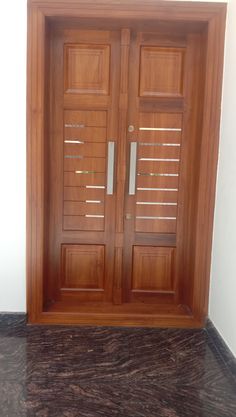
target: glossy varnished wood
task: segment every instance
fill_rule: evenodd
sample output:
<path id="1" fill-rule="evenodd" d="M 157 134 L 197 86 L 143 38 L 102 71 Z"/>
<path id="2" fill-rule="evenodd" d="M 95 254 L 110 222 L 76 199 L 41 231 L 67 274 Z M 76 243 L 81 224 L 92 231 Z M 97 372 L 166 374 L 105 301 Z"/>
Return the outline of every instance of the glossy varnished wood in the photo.
<path id="1" fill-rule="evenodd" d="M 112 0 L 96 1 L 30 0 L 28 11 L 28 143 L 27 264 L 27 294 L 29 319 L 31 323 L 68 323 L 194 327 L 202 326 L 207 313 L 211 246 L 216 170 L 218 146 L 225 17 L 226 8 L 225 4 L 181 2 L 150 1 L 146 2 L 130 0 L 117 2 Z M 90 29 L 95 31 L 102 26 L 104 39 L 110 29 L 121 30 L 121 43 L 113 57 L 114 69 L 122 68 L 120 85 L 115 81 L 111 87 L 117 91 L 113 104 L 109 100 L 110 87 L 107 78 L 107 48 L 99 55 L 103 62 L 105 78 L 102 83 L 90 86 L 87 93 L 69 71 L 61 81 L 65 91 L 58 99 L 64 102 L 64 108 L 70 110 L 85 107 L 89 109 L 93 106 L 97 111 L 119 106 L 119 118 L 108 112 L 108 137 L 119 137 L 116 202 L 107 197 L 107 208 L 117 216 L 107 224 L 107 244 L 109 249 L 106 260 L 108 267 L 107 273 L 115 279 L 108 283 L 106 301 L 110 298 L 116 305 L 105 302 L 104 307 L 83 305 L 79 312 L 77 302 L 67 301 L 67 295 L 55 303 L 44 303 L 46 292 L 51 299 L 58 295 L 54 278 L 47 284 L 47 235 L 48 229 L 47 204 L 49 193 L 47 178 L 48 162 L 45 144 L 48 138 L 48 120 L 45 116 L 48 111 L 48 81 L 46 77 L 51 22 L 55 22 L 59 32 L 69 21 L 76 27 L 82 17 L 85 33 L 90 20 Z M 183 151 L 191 157 L 181 168 L 180 175 L 184 185 L 192 160 L 195 173 L 186 187 L 180 188 L 180 197 L 186 202 L 180 210 L 177 225 L 177 237 L 154 232 L 149 242 L 164 248 L 179 247 L 174 258 L 179 276 L 168 275 L 166 291 L 175 291 L 175 304 L 171 300 L 172 294 L 161 294 L 157 305 L 155 297 L 145 308 L 142 297 L 130 304 L 120 302 L 129 301 L 127 281 L 124 277 L 132 274 L 132 245 L 146 246 L 150 234 L 137 231 L 134 241 L 131 234 L 127 234 L 124 249 L 124 208 L 129 213 L 133 203 L 124 204 L 124 195 L 128 186 L 126 173 L 129 150 L 126 144 L 126 133 L 127 123 L 137 123 L 137 102 L 128 103 L 128 88 L 132 89 L 138 81 L 138 75 L 127 77 L 129 62 L 138 64 L 137 57 L 132 49 L 132 34 L 136 30 L 142 32 L 141 42 L 148 45 L 155 54 L 162 48 L 170 47 L 182 53 L 182 48 L 189 48 L 188 59 L 184 53 L 179 61 L 177 71 L 182 66 L 190 71 L 189 77 L 184 81 L 179 74 L 177 85 L 173 79 L 173 67 L 170 71 L 174 96 L 169 98 L 169 86 L 162 85 L 162 95 L 157 91 L 158 83 L 153 90 L 148 78 L 141 77 L 139 111 L 146 113 L 157 112 L 183 112 L 186 125 L 183 138 L 184 144 L 189 131 L 193 135 L 192 146 L 184 145 Z M 77 203 L 79 185 L 69 176 L 73 166 L 67 161 L 65 192 L 69 203 L 64 206 L 65 216 L 76 216 L 77 210 L 84 210 Z M 77 240 L 73 230 L 68 230 L 59 244 L 102 245 L 100 232 L 82 230 Z M 195 97 L 190 85 L 206 86 Z M 65 35 L 70 43 L 76 33 L 70 28 Z M 98 280 L 90 283 L 102 289 L 102 272 Z M 100 194 L 99 190 L 90 190 L 91 200 Z M 176 37 L 170 35 L 170 27 L 176 24 Z M 136 282 L 135 287 L 144 285 L 141 276 Z M 84 45 L 91 43 L 87 32 L 84 39 Z M 99 262 L 103 262 L 103 250 L 99 249 Z M 148 99 L 163 95 L 157 103 Z M 101 132 L 97 130 L 94 141 L 100 142 L 99 136 Z M 182 95 L 184 95 L 191 108 L 190 114 Z M 86 78 L 86 63 L 80 70 Z M 200 63 L 201 71 L 192 69 Z M 77 279 L 76 274 L 69 285 L 73 285 Z M 101 176 L 104 172 L 103 163 L 101 159 Z M 52 238 L 50 244 L 53 248 L 56 240 Z M 171 201 L 175 203 L 175 196 L 170 194 Z M 90 96 L 100 92 L 95 100 Z M 178 308 L 177 301 L 186 306 Z M 116 235 L 111 233 L 114 223 Z M 60 120 L 60 111 L 55 117 Z M 130 135 L 129 140 L 138 140 Z M 152 33 L 147 34 L 147 26 Z M 75 97 L 79 90 L 80 98 Z M 182 219 L 188 219 L 183 225 Z M 157 198 L 164 198 L 161 193 Z M 185 33 L 182 27 L 186 24 Z"/>

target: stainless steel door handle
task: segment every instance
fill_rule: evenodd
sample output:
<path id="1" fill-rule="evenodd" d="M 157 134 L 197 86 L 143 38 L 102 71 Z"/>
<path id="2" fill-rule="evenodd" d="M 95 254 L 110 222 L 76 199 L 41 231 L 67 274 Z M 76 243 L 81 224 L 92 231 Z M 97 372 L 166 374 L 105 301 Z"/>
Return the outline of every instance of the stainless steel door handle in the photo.
<path id="1" fill-rule="evenodd" d="M 130 145 L 130 162 L 129 181 L 129 195 L 135 195 L 136 185 L 136 173 L 137 155 L 137 142 L 131 142 Z"/>
<path id="2" fill-rule="evenodd" d="M 107 195 L 113 195 L 114 183 L 114 173 L 115 155 L 115 142 L 113 141 L 109 141 L 108 144 L 108 150 L 107 169 Z"/>

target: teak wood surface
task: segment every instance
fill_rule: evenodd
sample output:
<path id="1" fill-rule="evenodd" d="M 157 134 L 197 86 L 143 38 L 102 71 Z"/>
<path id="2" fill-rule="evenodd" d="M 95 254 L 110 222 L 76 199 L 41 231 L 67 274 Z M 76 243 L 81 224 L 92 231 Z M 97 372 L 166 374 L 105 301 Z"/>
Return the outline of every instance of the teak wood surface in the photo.
<path id="1" fill-rule="evenodd" d="M 126 1 L 98 0 L 89 1 L 75 0 L 29 0 L 28 5 L 28 78 L 27 101 L 27 307 L 29 323 L 116 325 L 175 327 L 202 327 L 207 318 L 216 176 L 218 149 L 223 61 L 226 3 L 210 3 L 130 0 Z M 113 56 L 114 71 L 118 73 L 118 60 L 120 64 L 119 85 L 114 82 L 114 92 L 110 105 L 111 109 L 119 108 L 118 119 L 110 112 L 108 127 L 111 138 L 119 125 L 117 159 L 116 195 L 117 207 L 115 221 L 116 235 L 112 233 L 112 220 L 108 221 L 108 232 L 101 232 L 103 226 L 101 220 L 93 223 L 109 248 L 108 257 L 114 256 L 114 262 L 109 267 L 109 273 L 113 275 L 113 290 L 108 282 L 104 297 L 112 297 L 113 303 L 107 310 L 106 304 L 99 306 L 94 298 L 92 310 L 88 305 L 82 305 L 78 312 L 77 302 L 65 294 L 63 298 L 49 308 L 45 308 L 45 294 L 54 293 L 57 270 L 51 270 L 52 281 L 48 282 L 43 278 L 50 269 L 50 261 L 45 268 L 45 259 L 59 244 L 51 229 L 52 222 L 61 221 L 59 216 L 55 219 L 47 218 L 51 184 L 44 180 L 50 163 L 45 142 L 49 122 L 56 126 L 62 114 L 57 110 L 50 121 L 47 116 L 51 111 L 52 101 L 59 102 L 63 100 L 65 109 L 76 109 L 76 98 L 71 93 L 83 93 L 83 87 L 71 72 L 62 83 L 68 94 L 57 97 L 57 93 L 49 101 L 47 94 L 51 80 L 47 76 L 47 65 L 51 58 L 48 46 L 51 42 L 47 21 L 76 28 L 79 21 L 96 30 L 109 30 L 115 34 L 112 41 L 116 45 L 116 31 L 120 31 L 120 48 Z M 132 209 L 135 200 L 124 198 L 123 190 L 126 186 L 126 169 L 127 147 L 124 140 L 130 117 L 137 121 L 138 111 L 145 115 L 165 108 L 172 113 L 185 112 L 185 130 L 183 140 L 183 160 L 188 162 L 181 164 L 180 173 L 183 180 L 189 177 L 190 163 L 197 175 L 191 175 L 185 186 L 180 187 L 179 196 L 185 203 L 179 210 L 176 227 L 182 233 L 173 234 L 174 229 L 165 234 L 171 226 L 167 222 L 158 237 L 161 254 L 170 264 L 175 263 L 179 279 L 171 278 L 170 271 L 164 280 L 159 280 L 163 299 L 181 299 L 181 304 L 169 304 L 162 301 L 158 306 L 152 303 L 145 305 L 148 297 L 142 292 L 140 304 L 140 290 L 156 285 L 150 276 L 148 282 L 143 282 L 140 259 L 145 253 L 145 246 L 150 240 L 150 231 L 145 230 L 141 219 L 136 225 L 136 238 L 128 225 L 126 235 L 123 229 L 123 213 Z M 170 33 L 173 24 L 176 29 L 176 39 L 162 37 L 162 51 L 165 58 L 165 45 L 173 48 L 177 61 L 176 70 L 179 74 L 178 83 L 170 77 L 174 96 L 169 100 L 169 85 L 164 86 L 164 97 L 161 102 L 155 101 L 157 94 L 150 89 L 149 76 L 140 74 L 140 98 L 134 98 L 136 76 L 128 78 L 128 67 L 137 64 L 137 45 L 143 41 L 143 53 L 141 63 L 150 58 L 150 51 L 155 53 L 156 38 L 153 34 L 157 28 L 164 33 Z M 64 216 L 69 222 L 63 227 L 72 230 L 78 210 L 84 210 L 83 205 L 69 202 L 64 205 Z M 135 275 L 136 277 L 132 294 L 129 281 L 123 282 L 122 260 L 129 276 L 131 271 L 129 254 L 134 243 Z M 102 111 L 108 104 L 109 86 L 105 78 L 98 87 L 100 94 L 97 99 L 97 108 Z M 104 256 L 104 248 L 94 231 L 91 235 L 92 249 L 100 269 Z M 103 181 L 103 146 L 96 143 L 96 131 L 93 148 L 86 147 L 88 152 L 101 152 L 100 168 Z M 62 287 L 75 280 L 76 263 L 71 266 L 72 276 L 68 275 L 66 267 Z M 67 160 L 65 177 L 68 185 L 74 184 L 74 177 L 69 171 L 74 163 Z M 133 39 L 130 28 L 138 33 L 150 31 L 153 35 L 145 41 L 145 37 Z M 182 50 L 186 45 L 186 39 L 183 35 L 183 25 L 190 33 L 187 39 L 189 53 L 186 59 L 182 55 Z M 70 245 L 64 244 L 61 262 L 71 255 Z M 90 284 L 102 287 L 102 272 L 100 271 L 94 283 L 92 277 Z M 183 81 L 180 72 L 182 59 L 188 74 Z M 107 202 L 108 210 L 113 211 L 116 203 L 108 197 Z M 105 70 L 107 67 L 107 47 L 102 51 Z M 56 59 L 60 59 L 56 40 L 53 48 Z M 87 239 L 86 231 L 80 231 L 81 243 Z M 154 243 L 149 255 L 159 255 Z M 91 98 L 83 96 L 88 109 L 91 104 Z M 188 144 L 185 139 L 191 131 L 192 141 Z M 128 97 L 132 97 L 134 106 L 128 106 Z M 145 169 L 145 163 L 140 161 L 140 169 Z M 193 118 L 188 117 L 189 108 L 193 113 Z M 98 119 L 102 129 L 105 121 Z M 192 92 L 191 85 L 195 85 L 196 93 Z M 196 148 L 200 136 L 201 147 Z M 140 214 L 153 214 L 150 210 Z M 59 74 L 55 79 L 55 84 L 60 79 Z M 169 215 L 176 215 L 172 208 Z M 130 135 L 127 141 L 135 140 Z M 139 177 L 140 185 L 145 180 Z M 53 138 L 49 146 L 53 149 Z M 95 164 L 91 159 L 91 170 Z M 166 269 L 161 263 L 160 270 Z M 61 150 L 57 150 L 59 159 Z M 175 246 L 179 249 L 175 255 Z M 87 251 L 85 245 L 82 250 Z"/>

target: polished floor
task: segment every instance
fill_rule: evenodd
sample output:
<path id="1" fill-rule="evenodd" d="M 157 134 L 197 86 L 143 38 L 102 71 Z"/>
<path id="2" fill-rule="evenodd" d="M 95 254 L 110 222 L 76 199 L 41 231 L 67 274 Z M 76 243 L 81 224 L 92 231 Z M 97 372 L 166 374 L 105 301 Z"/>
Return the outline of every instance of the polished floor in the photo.
<path id="1" fill-rule="evenodd" d="M 26 326 L 23 316 L 0 315 L 0 417 L 94 417 L 99 416 L 114 417 L 236 417 L 236 382 L 232 358 L 224 354 L 222 348 L 214 338 L 212 330 L 182 330 L 164 329 L 122 328 Z"/>

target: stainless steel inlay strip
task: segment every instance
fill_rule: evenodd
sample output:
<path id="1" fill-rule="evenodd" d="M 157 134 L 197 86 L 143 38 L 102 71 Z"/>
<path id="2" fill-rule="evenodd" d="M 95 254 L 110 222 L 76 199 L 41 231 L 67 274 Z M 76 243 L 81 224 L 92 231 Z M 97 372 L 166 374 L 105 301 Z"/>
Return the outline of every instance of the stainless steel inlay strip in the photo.
<path id="1" fill-rule="evenodd" d="M 160 176 L 173 177 L 177 177 L 180 175 L 178 174 L 161 173 L 139 173 L 136 175 L 141 176 L 158 176 L 156 177 Z"/>
<path id="2" fill-rule="evenodd" d="M 173 203 L 157 202 L 139 202 L 139 201 L 135 203 L 138 205 L 156 205 L 171 206 L 177 206 L 177 203 Z"/>
<path id="3" fill-rule="evenodd" d="M 139 130 L 142 131 L 177 131 L 179 132 L 183 130 L 180 128 L 160 128 L 144 127 L 140 127 Z"/>
<path id="4" fill-rule="evenodd" d="M 177 192 L 179 190 L 176 188 L 154 188 L 142 187 L 138 187 L 137 190 L 142 191 L 173 191 Z"/>
<path id="5" fill-rule="evenodd" d="M 63 141 L 65 142 L 63 143 L 76 144 L 84 144 L 84 141 L 82 141 L 75 139 L 70 139 L 72 140 L 67 139 Z"/>
<path id="6" fill-rule="evenodd" d="M 96 171 L 92 171 L 80 170 L 82 171 L 79 170 L 74 172 L 77 174 L 97 174 L 100 173 Z"/>
<path id="7" fill-rule="evenodd" d="M 105 189 L 105 186 L 90 185 L 89 185 L 84 186 L 88 189 Z"/>
<path id="8" fill-rule="evenodd" d="M 152 162 L 150 161 L 166 162 L 178 162 L 181 160 L 179 159 L 175 159 L 159 158 L 139 158 L 140 161 L 148 161 Z"/>
<path id="9" fill-rule="evenodd" d="M 92 215 L 86 214 L 85 217 L 90 218 L 104 218 L 104 215 Z"/>
<path id="10" fill-rule="evenodd" d="M 176 217 L 167 217 L 151 216 L 136 216 L 136 219 L 152 220 L 176 220 Z"/>
<path id="11" fill-rule="evenodd" d="M 151 142 L 153 143 L 149 142 L 140 142 L 139 145 L 144 146 L 171 146 L 178 147 L 182 146 L 178 143 L 157 143 L 153 142 L 155 143 Z"/>
<path id="12" fill-rule="evenodd" d="M 71 123 L 67 123 L 63 126 L 66 128 L 84 128 L 85 126 L 85 124 Z"/>
<path id="13" fill-rule="evenodd" d="M 67 159 L 83 159 L 83 156 L 81 155 L 65 155 L 64 158 Z"/>

